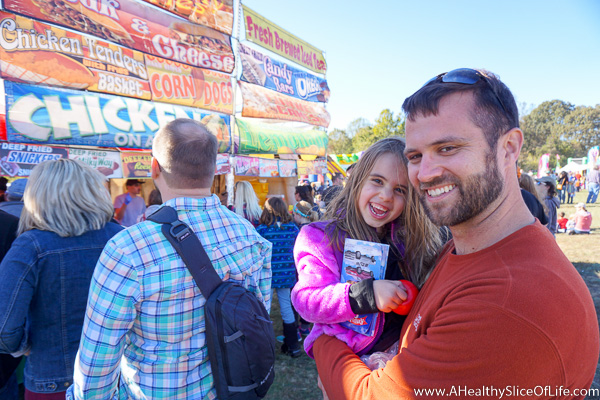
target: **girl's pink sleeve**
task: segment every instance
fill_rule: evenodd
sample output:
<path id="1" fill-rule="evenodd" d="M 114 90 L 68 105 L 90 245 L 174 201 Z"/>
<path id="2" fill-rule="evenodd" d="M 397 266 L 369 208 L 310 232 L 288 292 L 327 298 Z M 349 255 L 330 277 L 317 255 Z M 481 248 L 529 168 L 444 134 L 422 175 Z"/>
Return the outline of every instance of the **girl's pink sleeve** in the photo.
<path id="1" fill-rule="evenodd" d="M 340 270 L 335 255 L 327 237 L 322 230 L 307 225 L 301 229 L 295 244 L 294 254 L 298 276 L 298 281 L 291 292 L 292 303 L 301 316 L 308 321 L 324 324 L 333 324 L 349 320 L 355 316 L 351 309 L 349 301 L 349 294 L 350 283 L 340 283 Z"/>

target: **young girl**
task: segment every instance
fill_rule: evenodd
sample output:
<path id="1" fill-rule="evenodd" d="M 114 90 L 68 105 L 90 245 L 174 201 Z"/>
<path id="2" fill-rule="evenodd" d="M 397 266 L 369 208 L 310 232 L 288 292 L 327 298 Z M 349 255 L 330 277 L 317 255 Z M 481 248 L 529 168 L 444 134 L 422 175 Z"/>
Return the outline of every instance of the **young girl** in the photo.
<path id="1" fill-rule="evenodd" d="M 318 221 L 319 217 L 318 213 L 314 210 L 314 206 L 309 203 L 309 202 L 301 200 L 296 203 L 293 208 L 293 218 L 295 223 L 300 230 L 304 226 L 310 223 Z M 307 336 L 310 332 L 310 323 L 303 318 L 301 316 L 299 319 L 299 331 L 302 336 Z"/>
<path id="2" fill-rule="evenodd" d="M 287 354 L 294 358 L 301 356 L 302 352 L 298 343 L 298 333 L 296 320 L 290 299 L 290 291 L 296 281 L 295 265 L 293 255 L 294 243 L 299 231 L 298 227 L 293 223 L 286 204 L 281 198 L 273 197 L 266 200 L 262 215 L 259 220 L 260 225 L 256 229 L 258 233 L 273 244 L 271 267 L 272 271 L 272 282 L 271 287 L 276 290 L 279 302 L 283 323 L 284 343 L 281 348 L 282 352 Z"/>
<path id="3" fill-rule="evenodd" d="M 317 218 L 321 218 L 321 214 L 319 206 L 315 202 L 313 195 L 313 190 L 312 186 L 304 185 L 306 186 L 295 186 L 295 200 L 298 202 L 303 201 L 309 203 L 311 206 L 312 211 L 317 212 Z"/>
<path id="4" fill-rule="evenodd" d="M 299 229 L 308 224 L 312 222 L 316 222 L 318 220 L 318 216 L 317 212 L 313 209 L 313 205 L 306 201 L 302 200 L 296 203 L 293 208 L 293 218 L 295 222 Z"/>
<path id="5" fill-rule="evenodd" d="M 404 317 L 391 312 L 407 297 L 400 279 L 408 279 L 420 287 L 424 283 L 442 243 L 440 232 L 428 219 L 408 181 L 407 161 L 403 154 L 405 145 L 401 138 L 387 138 L 379 141 L 366 150 L 354 169 L 344 189 L 331 203 L 322 221 L 303 227 L 297 239 L 294 251 L 298 273 L 298 281 L 292 292 L 293 305 L 304 319 L 316 323 L 304 343 L 305 351 L 312 357 L 312 346 L 317 337 L 324 333 L 344 341 L 358 356 L 386 350 L 399 340 Z M 340 283 L 344 243 L 346 238 L 390 244 L 385 280 L 368 279 L 354 284 Z M 357 314 L 378 313 L 379 317 L 374 336 L 366 336 L 342 327 L 339 323 L 354 318 Z"/>

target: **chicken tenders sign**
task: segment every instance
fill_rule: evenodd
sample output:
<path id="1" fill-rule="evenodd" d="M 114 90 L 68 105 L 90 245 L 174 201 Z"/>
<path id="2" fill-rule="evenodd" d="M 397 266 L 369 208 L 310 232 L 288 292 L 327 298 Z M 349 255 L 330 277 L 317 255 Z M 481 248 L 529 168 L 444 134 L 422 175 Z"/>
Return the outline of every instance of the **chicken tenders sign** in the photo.
<path id="1" fill-rule="evenodd" d="M 3 0 L 4 7 L 13 12 L 74 29 L 81 32 L 150 54 L 194 66 L 230 73 L 234 67 L 234 57 L 230 42 L 230 36 L 210 28 L 192 23 L 167 12 L 133 0 Z"/>

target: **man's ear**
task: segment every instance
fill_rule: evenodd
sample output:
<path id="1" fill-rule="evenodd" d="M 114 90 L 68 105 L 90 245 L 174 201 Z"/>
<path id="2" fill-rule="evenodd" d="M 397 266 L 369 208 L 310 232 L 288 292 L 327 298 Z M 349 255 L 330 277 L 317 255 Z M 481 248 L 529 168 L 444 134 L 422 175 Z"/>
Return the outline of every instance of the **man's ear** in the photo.
<path id="1" fill-rule="evenodd" d="M 158 162 L 155 158 L 152 158 L 151 163 L 151 176 L 153 180 L 156 180 L 162 171 L 161 172 L 160 166 Z"/>
<path id="2" fill-rule="evenodd" d="M 502 154 L 502 158 L 506 165 L 515 165 L 518 159 L 523 143 L 524 139 L 523 132 L 518 128 L 513 128 L 502 136 L 500 138 L 500 143 Z"/>

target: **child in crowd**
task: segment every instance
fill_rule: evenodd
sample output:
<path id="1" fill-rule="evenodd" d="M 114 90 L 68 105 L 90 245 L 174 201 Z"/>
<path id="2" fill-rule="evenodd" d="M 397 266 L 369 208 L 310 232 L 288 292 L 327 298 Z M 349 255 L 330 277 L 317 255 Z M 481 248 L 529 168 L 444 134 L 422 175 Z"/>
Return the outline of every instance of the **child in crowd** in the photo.
<path id="1" fill-rule="evenodd" d="M 569 179 L 567 187 L 567 204 L 573 204 L 574 200 L 575 192 L 575 182 L 576 180 L 575 175 L 574 177 L 572 173 L 569 175 Z"/>
<path id="2" fill-rule="evenodd" d="M 575 218 L 575 214 L 571 214 L 569 218 L 565 226 L 566 226 L 566 233 L 570 235 L 574 234 L 574 230 L 576 225 Z"/>
<path id="3" fill-rule="evenodd" d="M 558 225 L 558 232 L 561 233 L 565 233 L 567 229 L 567 224 L 568 220 L 565 216 L 565 214 L 564 212 L 560 212 L 560 216 L 557 221 Z"/>
<path id="4" fill-rule="evenodd" d="M 295 222 L 299 229 L 308 224 L 312 222 L 316 222 L 318 219 L 318 214 L 313 210 L 313 206 L 309 202 L 301 200 L 293 206 L 293 218 Z"/>
<path id="5" fill-rule="evenodd" d="M 347 184 L 330 204 L 323 220 L 303 227 L 297 239 L 294 251 L 298 273 L 298 282 L 292 290 L 292 302 L 302 317 L 316 324 L 303 344 L 307 353 L 312 358 L 312 346 L 317 337 L 323 334 L 334 336 L 348 344 L 351 349 L 360 356 L 385 351 L 397 343 L 405 317 L 390 312 L 406 299 L 405 289 L 399 280 L 408 279 L 420 287 L 424 282 L 434 263 L 435 258 L 442 244 L 441 233 L 426 216 L 417 196 L 408 182 L 407 161 L 403 154 L 405 145 L 402 139 L 393 137 L 380 140 L 365 151 L 357 163 Z M 353 284 L 340 282 L 345 238 L 390 244 L 385 280 L 367 279 Z M 345 328 L 338 323 L 350 320 L 358 314 L 380 313 L 374 336 L 367 336 Z"/>
<path id="6" fill-rule="evenodd" d="M 294 221 L 300 230 L 304 226 L 310 223 L 318 221 L 319 217 L 318 213 L 314 211 L 314 207 L 310 203 L 301 200 L 293 206 L 293 217 Z M 310 323 L 301 317 L 300 318 L 299 331 L 302 336 L 307 336 L 310 332 Z"/>
<path id="7" fill-rule="evenodd" d="M 302 353 L 298 341 L 298 330 L 295 316 L 290 299 L 290 292 L 296 281 L 295 267 L 293 253 L 294 244 L 299 231 L 298 227 L 292 222 L 292 217 L 289 213 L 286 203 L 280 197 L 272 197 L 267 199 L 261 216 L 259 220 L 260 225 L 256 229 L 259 234 L 273 244 L 271 267 L 272 271 L 272 282 L 271 287 L 276 290 L 283 322 L 284 343 L 281 348 L 282 352 L 287 354 L 294 358 L 300 357 Z"/>

